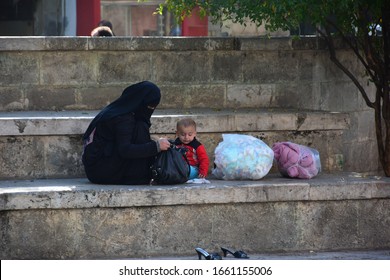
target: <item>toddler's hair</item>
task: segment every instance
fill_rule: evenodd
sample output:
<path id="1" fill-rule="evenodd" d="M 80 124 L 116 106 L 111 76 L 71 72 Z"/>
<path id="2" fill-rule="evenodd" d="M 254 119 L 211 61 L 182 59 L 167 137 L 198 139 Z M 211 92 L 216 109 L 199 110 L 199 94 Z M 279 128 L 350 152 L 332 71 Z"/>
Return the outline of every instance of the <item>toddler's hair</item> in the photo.
<path id="1" fill-rule="evenodd" d="M 176 129 L 179 130 L 181 126 L 182 127 L 186 127 L 193 126 L 195 129 L 196 131 L 196 123 L 193 119 L 189 118 L 186 118 L 179 120 L 177 123 Z"/>

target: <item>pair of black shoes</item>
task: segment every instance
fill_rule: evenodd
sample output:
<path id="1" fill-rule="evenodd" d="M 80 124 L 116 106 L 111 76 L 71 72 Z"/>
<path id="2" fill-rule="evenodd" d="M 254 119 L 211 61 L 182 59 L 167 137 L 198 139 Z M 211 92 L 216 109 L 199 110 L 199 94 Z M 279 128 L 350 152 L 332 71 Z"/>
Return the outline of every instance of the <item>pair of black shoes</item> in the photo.
<path id="1" fill-rule="evenodd" d="M 195 248 L 196 251 L 198 255 L 199 260 L 203 259 L 202 258 L 202 256 L 207 260 L 222 260 L 222 256 L 220 254 L 216 253 L 209 254 L 208 252 L 203 249 L 198 247 L 199 248 Z M 222 247 L 221 246 L 222 253 L 223 251 L 223 256 L 225 257 L 229 254 L 235 257 L 236 258 L 248 259 L 249 257 L 245 252 L 240 250 L 233 253 L 232 251 L 226 248 Z"/>

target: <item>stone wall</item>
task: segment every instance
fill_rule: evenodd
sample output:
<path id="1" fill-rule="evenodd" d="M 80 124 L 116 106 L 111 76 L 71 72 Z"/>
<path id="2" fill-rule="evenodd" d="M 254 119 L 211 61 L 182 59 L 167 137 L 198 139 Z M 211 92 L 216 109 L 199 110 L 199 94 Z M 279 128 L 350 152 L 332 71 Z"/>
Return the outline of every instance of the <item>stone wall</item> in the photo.
<path id="1" fill-rule="evenodd" d="M 212 180 L 210 184 L 190 184 L 171 186 L 127 186 L 93 185 L 85 179 L 9 181 L 0 181 L 0 259 L 115 259 L 184 256 L 195 256 L 194 248 L 201 247 L 211 251 L 219 251 L 221 246 L 229 246 L 242 249 L 249 253 L 293 252 L 389 249 L 390 245 L 389 229 L 390 225 L 390 178 L 356 177 L 346 174 L 333 174 L 328 176 L 324 175 L 312 180 L 293 180 L 270 175 L 259 181 L 234 181 Z"/>
<path id="2" fill-rule="evenodd" d="M 351 120 L 350 129 L 342 134 L 343 147 L 338 160 L 344 171 L 375 172 L 380 169 L 378 164 L 374 129 L 373 112 L 368 109 L 355 86 L 330 60 L 323 43 L 315 38 L 296 40 L 289 38 L 231 38 L 127 37 L 103 38 L 77 37 L 0 37 L 0 111 L 29 111 L 98 110 L 118 96 L 126 85 L 143 80 L 151 80 L 160 86 L 163 94 L 160 109 L 178 109 L 187 110 L 203 108 L 218 110 L 227 109 L 235 110 L 265 108 L 271 110 L 328 111 L 349 113 Z M 339 48 L 339 55 L 349 68 L 361 78 L 364 74 L 352 52 Z"/>

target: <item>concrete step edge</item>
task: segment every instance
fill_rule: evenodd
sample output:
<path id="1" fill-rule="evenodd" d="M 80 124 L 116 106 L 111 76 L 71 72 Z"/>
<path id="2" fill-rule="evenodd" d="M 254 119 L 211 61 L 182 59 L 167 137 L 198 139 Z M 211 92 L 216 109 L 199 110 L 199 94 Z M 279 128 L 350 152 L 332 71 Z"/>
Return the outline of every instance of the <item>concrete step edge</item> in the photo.
<path id="1" fill-rule="evenodd" d="M 276 110 L 256 109 L 222 110 L 176 110 L 165 109 L 161 110 L 157 110 L 152 117 L 152 123 L 151 132 L 163 134 L 175 132 L 176 123 L 179 118 L 190 117 L 194 119 L 197 123 L 199 133 L 208 133 L 264 131 L 283 131 L 287 130 L 294 131 L 339 130 L 344 130 L 348 128 L 350 123 L 349 115 L 345 113 L 317 111 Z M 21 112 L 0 112 L 0 136 L 43 135 L 76 135 L 83 134 L 90 122 L 99 111 L 25 111 Z"/>
<path id="2" fill-rule="evenodd" d="M 247 203 L 291 201 L 349 200 L 376 199 L 382 198 L 386 199 L 390 197 L 390 178 L 353 173 L 320 174 L 316 177 L 308 180 L 284 178 L 278 173 L 270 173 L 260 180 L 252 181 L 231 181 L 208 179 L 210 183 L 204 184 L 197 184 L 189 183 L 169 186 L 147 185 L 138 186 L 124 185 L 97 185 L 91 183 L 85 178 L 25 180 L 0 181 L 0 211 L 30 209 L 104 208 L 154 206 L 179 205 Z"/>

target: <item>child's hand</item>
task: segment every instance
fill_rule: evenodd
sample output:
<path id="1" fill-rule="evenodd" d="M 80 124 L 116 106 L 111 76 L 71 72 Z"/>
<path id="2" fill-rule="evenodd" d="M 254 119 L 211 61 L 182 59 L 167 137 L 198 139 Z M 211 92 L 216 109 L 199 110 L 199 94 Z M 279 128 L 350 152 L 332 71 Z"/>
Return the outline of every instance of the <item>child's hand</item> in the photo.
<path id="1" fill-rule="evenodd" d="M 202 174 L 200 174 L 199 173 L 198 178 L 204 179 L 206 176 Z"/>

